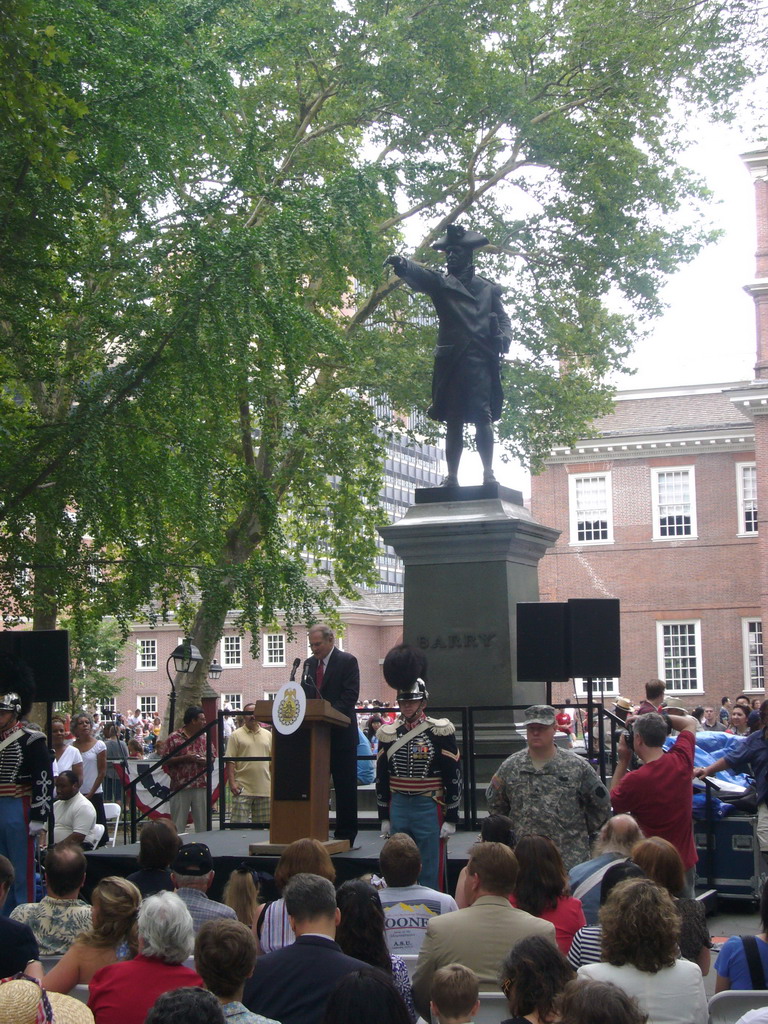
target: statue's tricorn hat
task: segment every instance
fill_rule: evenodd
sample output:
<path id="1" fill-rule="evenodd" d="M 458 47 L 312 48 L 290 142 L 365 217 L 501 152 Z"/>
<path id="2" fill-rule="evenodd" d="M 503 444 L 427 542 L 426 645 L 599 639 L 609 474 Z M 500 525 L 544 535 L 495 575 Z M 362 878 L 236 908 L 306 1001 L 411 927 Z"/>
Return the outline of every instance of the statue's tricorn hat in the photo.
<path id="1" fill-rule="evenodd" d="M 467 229 L 457 224 L 449 224 L 446 230 L 446 234 L 432 243 L 432 248 L 436 250 L 446 250 L 447 248 L 461 246 L 472 250 L 490 244 L 486 236 L 478 232 Z"/>

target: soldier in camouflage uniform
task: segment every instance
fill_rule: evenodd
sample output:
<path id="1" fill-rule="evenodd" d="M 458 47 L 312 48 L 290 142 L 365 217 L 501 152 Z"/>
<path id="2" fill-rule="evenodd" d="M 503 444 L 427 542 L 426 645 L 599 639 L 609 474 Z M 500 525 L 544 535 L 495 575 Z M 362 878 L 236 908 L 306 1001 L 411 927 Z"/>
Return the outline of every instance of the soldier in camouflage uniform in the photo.
<path id="1" fill-rule="evenodd" d="M 575 754 L 555 747 L 554 738 L 557 728 L 554 707 L 537 705 L 526 709 L 524 723 L 527 729 L 527 748 L 508 757 L 494 774 L 486 794 L 489 812 L 509 815 L 518 838 L 531 834 L 541 834 L 553 840 L 560 850 L 567 870 L 590 858 L 589 835 L 597 832 L 611 814 L 608 791 L 587 761 Z"/>
<path id="2" fill-rule="evenodd" d="M 425 714 L 428 695 L 422 676 L 426 674 L 426 658 L 418 651 L 401 644 L 389 652 L 384 661 L 383 671 L 388 684 L 396 688 L 400 714 L 393 723 L 380 726 L 377 735 L 379 743 L 376 766 L 376 792 L 383 837 L 388 838 L 391 832 L 406 832 L 418 845 L 422 861 L 419 883 L 434 889 L 442 889 L 445 842 L 455 832 L 462 786 L 454 725 L 447 719 L 430 719 Z"/>

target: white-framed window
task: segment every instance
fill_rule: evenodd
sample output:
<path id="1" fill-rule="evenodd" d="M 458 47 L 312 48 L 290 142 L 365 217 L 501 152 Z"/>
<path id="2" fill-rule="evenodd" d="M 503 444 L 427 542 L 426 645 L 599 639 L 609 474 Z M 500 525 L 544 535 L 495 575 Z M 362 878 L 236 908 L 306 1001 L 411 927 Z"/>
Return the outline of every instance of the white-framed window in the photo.
<path id="1" fill-rule="evenodd" d="M 763 651 L 762 622 L 760 618 L 744 618 L 742 622 L 743 656 L 744 672 L 744 689 L 764 691 L 765 685 Z"/>
<path id="2" fill-rule="evenodd" d="M 228 708 L 233 711 L 241 711 L 243 707 L 243 693 L 224 693 L 222 696 L 222 708 Z"/>
<path id="3" fill-rule="evenodd" d="M 752 463 L 739 463 L 736 465 L 737 479 L 738 521 L 738 536 L 752 536 L 758 533 L 758 515 L 756 465 Z"/>
<path id="4" fill-rule="evenodd" d="M 103 698 L 100 702 L 100 711 L 103 718 L 114 718 L 116 711 L 116 697 L 109 697 L 107 698 Z"/>
<path id="5" fill-rule="evenodd" d="M 591 680 L 591 687 L 593 695 L 597 696 L 604 695 L 615 695 L 619 694 L 619 679 L 616 677 L 595 678 Z M 588 692 L 587 679 L 575 677 L 574 682 L 577 695 L 586 697 Z"/>
<path id="6" fill-rule="evenodd" d="M 680 692 L 703 691 L 701 675 L 701 640 L 699 619 L 690 621 L 657 621 L 657 648 L 659 677 L 665 681 L 667 692 Z"/>
<path id="7" fill-rule="evenodd" d="M 266 689 L 263 693 L 263 699 L 265 700 L 274 701 L 276 696 L 277 691 L 266 691 Z"/>
<path id="8" fill-rule="evenodd" d="M 224 668 L 241 668 L 243 663 L 242 660 L 242 637 L 239 635 L 224 635 L 221 641 L 221 663 Z"/>
<path id="9" fill-rule="evenodd" d="M 265 667 L 278 667 L 285 666 L 286 662 L 286 652 L 285 635 L 281 633 L 269 633 L 263 635 L 263 663 Z"/>
<path id="10" fill-rule="evenodd" d="M 138 700 L 138 707 L 142 715 L 146 716 L 157 714 L 158 706 L 158 700 L 157 696 L 153 696 L 139 695 Z"/>
<path id="11" fill-rule="evenodd" d="M 154 637 L 150 639 L 139 639 L 137 643 L 137 654 L 136 669 L 139 671 L 149 671 L 156 670 L 158 666 L 157 661 L 157 641 Z"/>
<path id="12" fill-rule="evenodd" d="M 653 540 L 663 540 L 681 538 L 695 538 L 697 534 L 694 466 L 652 470 Z"/>
<path id="13" fill-rule="evenodd" d="M 569 497 L 570 543 L 574 545 L 609 543 L 613 543 L 613 518 L 611 473 L 602 473 L 569 475 Z"/>

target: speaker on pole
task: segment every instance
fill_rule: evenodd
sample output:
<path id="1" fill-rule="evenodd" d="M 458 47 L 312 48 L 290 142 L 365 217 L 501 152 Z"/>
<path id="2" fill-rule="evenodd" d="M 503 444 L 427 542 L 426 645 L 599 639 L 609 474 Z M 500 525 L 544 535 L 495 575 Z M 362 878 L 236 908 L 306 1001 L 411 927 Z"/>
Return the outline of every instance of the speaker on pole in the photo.
<path id="1" fill-rule="evenodd" d="M 564 603 L 548 602 L 534 602 L 517 604 L 517 680 L 525 682 L 544 682 L 567 681 L 570 675 L 567 662 L 566 618 L 568 606 Z"/>
<path id="2" fill-rule="evenodd" d="M 0 632 L 0 652 L 10 655 L 26 663 L 32 671 L 35 683 L 35 700 L 48 703 L 68 701 L 70 696 L 70 666 L 68 630 L 42 630 L 36 631 L 8 630 Z"/>
<path id="3" fill-rule="evenodd" d="M 612 678 L 621 676 L 620 637 L 620 603 L 618 599 L 570 599 L 568 603 L 567 630 L 568 664 L 571 676 L 585 678 Z"/>

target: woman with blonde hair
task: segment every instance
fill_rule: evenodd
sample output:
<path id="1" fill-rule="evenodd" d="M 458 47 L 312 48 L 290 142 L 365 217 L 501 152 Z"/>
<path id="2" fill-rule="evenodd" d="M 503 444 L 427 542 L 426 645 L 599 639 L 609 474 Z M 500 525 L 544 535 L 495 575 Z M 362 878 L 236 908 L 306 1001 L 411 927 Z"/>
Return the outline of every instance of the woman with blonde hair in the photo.
<path id="1" fill-rule="evenodd" d="M 249 929 L 253 929 L 260 906 L 259 899 L 259 887 L 254 878 L 253 871 L 244 863 L 233 870 L 223 890 L 222 902 L 235 911 L 238 921 L 246 925 Z"/>
<path id="2" fill-rule="evenodd" d="M 679 943 L 681 955 L 686 959 L 698 964 L 704 976 L 709 972 L 711 940 L 706 923 L 706 913 L 703 904 L 698 900 L 678 897 L 685 885 L 685 872 L 682 859 L 676 848 L 669 841 L 654 835 L 639 842 L 632 849 L 632 861 L 644 871 L 647 877 L 665 889 L 672 897 L 681 919 L 681 931 Z"/>
<path id="3" fill-rule="evenodd" d="M 641 1011 L 648 1015 L 649 1024 L 708 1024 L 708 1007 L 701 970 L 697 965 L 678 957 L 680 919 L 670 894 L 649 879 L 630 879 L 615 886 L 598 916 L 602 927 L 602 962 L 580 966 L 577 977 L 611 982 L 636 999 Z"/>
<path id="4" fill-rule="evenodd" d="M 49 991 L 67 994 L 78 984 L 89 984 L 96 971 L 105 966 L 135 957 L 138 949 L 137 920 L 141 897 L 139 889 L 125 878 L 110 875 L 95 886 L 92 898 L 92 928 L 81 933 L 59 962 L 44 978 L 43 985 Z"/>
<path id="5" fill-rule="evenodd" d="M 317 839 L 303 838 L 293 842 L 285 849 L 278 862 L 274 878 L 278 890 L 282 891 L 287 883 L 294 875 L 302 873 L 316 874 L 335 883 L 335 869 L 326 848 Z M 259 953 L 266 953 L 293 944 L 295 937 L 289 921 L 282 896 L 279 900 L 259 906 L 253 924 L 253 930 L 260 948 Z"/>

